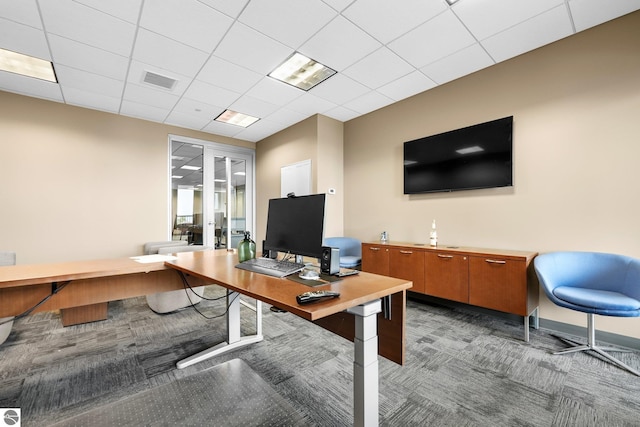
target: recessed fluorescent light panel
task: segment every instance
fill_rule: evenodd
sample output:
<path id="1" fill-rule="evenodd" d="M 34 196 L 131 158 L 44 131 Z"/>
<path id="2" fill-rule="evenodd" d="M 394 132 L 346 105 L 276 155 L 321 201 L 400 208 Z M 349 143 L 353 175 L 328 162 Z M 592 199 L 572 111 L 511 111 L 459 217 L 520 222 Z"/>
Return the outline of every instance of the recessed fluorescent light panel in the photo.
<path id="1" fill-rule="evenodd" d="M 236 112 L 231 110 L 226 110 L 221 114 L 215 118 L 215 121 L 231 124 L 243 127 L 247 127 L 259 120 L 258 118 L 241 113 Z"/>
<path id="2" fill-rule="evenodd" d="M 305 56 L 295 51 L 295 53 L 268 75 L 271 77 L 301 89 L 307 91 L 336 73 L 336 71 Z"/>
<path id="3" fill-rule="evenodd" d="M 456 150 L 457 153 L 462 154 L 469 154 L 484 151 L 484 150 L 482 147 L 478 146 L 472 146 L 468 147 Z"/>
<path id="4" fill-rule="evenodd" d="M 52 63 L 48 61 L 0 48 L 0 70 L 9 72 L 25 76 L 36 78 L 54 83 L 58 83 Z"/>
<path id="5" fill-rule="evenodd" d="M 196 171 L 201 169 L 202 168 L 198 166 L 184 165 L 180 167 L 182 168 L 181 169 Z"/>

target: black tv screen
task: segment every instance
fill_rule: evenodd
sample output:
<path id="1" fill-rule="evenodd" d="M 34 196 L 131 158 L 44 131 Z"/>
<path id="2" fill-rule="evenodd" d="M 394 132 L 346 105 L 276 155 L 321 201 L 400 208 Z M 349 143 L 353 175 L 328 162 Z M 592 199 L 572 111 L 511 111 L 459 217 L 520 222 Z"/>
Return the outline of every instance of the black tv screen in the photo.
<path id="1" fill-rule="evenodd" d="M 264 245 L 264 249 L 298 255 L 321 258 L 322 254 L 325 204 L 325 193 L 305 196 L 282 198 L 269 200 L 266 234 Z"/>
<path id="2" fill-rule="evenodd" d="M 404 194 L 440 192 L 512 186 L 512 140 L 513 116 L 499 119 L 410 141 L 404 143 Z"/>

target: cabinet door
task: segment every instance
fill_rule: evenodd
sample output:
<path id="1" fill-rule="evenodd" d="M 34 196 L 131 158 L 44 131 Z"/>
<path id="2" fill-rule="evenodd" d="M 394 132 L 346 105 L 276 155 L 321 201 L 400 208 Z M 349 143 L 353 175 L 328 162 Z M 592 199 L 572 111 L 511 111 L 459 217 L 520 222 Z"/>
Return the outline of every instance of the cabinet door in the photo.
<path id="1" fill-rule="evenodd" d="M 424 252 L 410 248 L 389 248 L 389 276 L 412 281 L 414 286 L 408 290 L 415 292 L 424 293 Z"/>
<path id="2" fill-rule="evenodd" d="M 434 253 L 425 253 L 425 293 L 429 295 L 465 303 L 469 303 L 469 273 L 468 256 L 464 255 L 436 252 Z"/>
<path id="3" fill-rule="evenodd" d="M 469 272 L 469 303 L 478 306 L 524 316 L 528 315 L 527 310 L 527 278 L 525 261 L 514 260 L 505 258 L 485 256 L 471 256 Z"/>
<path id="4" fill-rule="evenodd" d="M 382 245 L 362 244 L 362 271 L 388 276 L 389 274 L 389 257 L 388 248 Z"/>

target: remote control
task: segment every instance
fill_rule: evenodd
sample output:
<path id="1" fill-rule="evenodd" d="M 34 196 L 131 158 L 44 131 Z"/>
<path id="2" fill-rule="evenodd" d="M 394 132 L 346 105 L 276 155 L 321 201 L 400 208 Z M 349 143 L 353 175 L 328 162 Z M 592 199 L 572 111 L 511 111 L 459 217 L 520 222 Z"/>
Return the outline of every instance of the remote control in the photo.
<path id="1" fill-rule="evenodd" d="M 296 295 L 296 299 L 299 304 L 304 304 L 313 302 L 321 300 L 321 299 L 338 297 L 340 296 L 340 292 L 319 290 L 320 291 L 312 291 L 306 292 L 297 296 Z"/>

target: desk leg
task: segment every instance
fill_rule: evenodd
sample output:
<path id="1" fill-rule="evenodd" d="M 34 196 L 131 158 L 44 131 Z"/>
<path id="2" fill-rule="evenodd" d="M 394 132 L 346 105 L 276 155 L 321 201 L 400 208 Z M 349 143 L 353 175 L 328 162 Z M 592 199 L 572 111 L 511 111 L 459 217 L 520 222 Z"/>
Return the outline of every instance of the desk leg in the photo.
<path id="1" fill-rule="evenodd" d="M 227 340 L 217 345 L 177 362 L 177 368 L 182 369 L 194 364 L 216 356 L 263 340 L 262 331 L 262 302 L 256 301 L 255 312 L 256 310 L 256 335 L 241 337 L 240 294 L 235 292 L 228 292 L 227 297 L 227 301 L 228 309 L 226 317 L 227 323 Z"/>
<path id="2" fill-rule="evenodd" d="M 379 391 L 378 370 L 378 347 L 377 324 L 377 314 L 382 311 L 380 299 L 346 310 L 355 315 L 354 362 L 354 426 L 378 426 L 379 414 L 378 395 Z"/>

